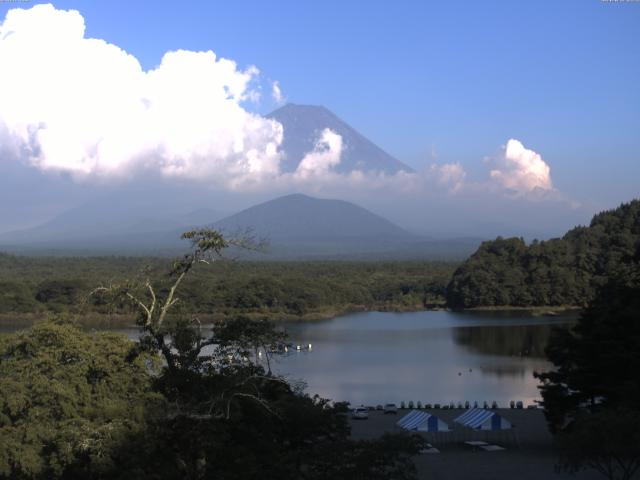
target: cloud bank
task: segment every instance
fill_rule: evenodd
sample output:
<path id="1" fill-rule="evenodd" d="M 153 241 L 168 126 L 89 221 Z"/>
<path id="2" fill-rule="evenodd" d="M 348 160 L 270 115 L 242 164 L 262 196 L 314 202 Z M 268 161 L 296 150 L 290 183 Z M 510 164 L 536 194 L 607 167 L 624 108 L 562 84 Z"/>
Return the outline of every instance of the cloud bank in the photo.
<path id="1" fill-rule="evenodd" d="M 434 164 L 430 166 L 430 172 L 436 175 L 437 181 L 439 184 L 444 186 L 449 189 L 450 192 L 454 193 L 459 191 L 465 187 L 466 172 L 460 163 L 452 163 L 440 165 Z"/>
<path id="2" fill-rule="evenodd" d="M 0 121 L 3 147 L 15 156 L 43 170 L 59 170 L 71 172 L 77 178 L 92 176 L 126 176 L 139 169 L 155 171 L 166 177 L 201 179 L 256 177 L 278 173 L 279 163 L 278 148 L 282 140 L 282 127 L 279 123 L 248 112 L 241 103 L 257 99 L 258 92 L 250 86 L 259 72 L 254 66 L 241 71 L 234 61 L 217 57 L 212 51 L 198 52 L 180 50 L 166 53 L 157 68 L 145 72 L 135 57 L 116 46 L 99 39 L 86 38 L 84 21 L 79 12 L 58 10 L 50 5 L 38 5 L 28 10 L 12 9 L 0 25 L 0 70 L 3 74 L 0 92 Z"/>
<path id="3" fill-rule="evenodd" d="M 294 173 L 281 171 L 283 125 L 246 110 L 260 95 L 258 68 L 251 66 L 243 69 L 230 59 L 220 58 L 213 51 L 199 52 L 180 50 L 165 53 L 158 66 L 145 72 L 136 58 L 119 47 L 103 40 L 86 37 L 84 19 L 76 10 L 58 10 L 50 5 L 37 5 L 29 9 L 11 9 L 0 24 L 0 179 L 5 201 L 2 217 L 13 211 L 17 225 L 23 215 L 13 206 L 26 198 L 19 190 L 37 190 L 46 206 L 70 189 L 68 179 L 52 181 L 47 199 L 45 193 L 49 172 L 61 172 L 74 180 L 72 186 L 82 191 L 68 201 L 69 205 L 92 193 L 93 183 L 120 185 L 128 181 L 151 184 L 159 177 L 172 186 L 184 182 L 218 192 L 227 202 L 233 192 L 247 196 L 271 196 L 298 191 L 380 205 L 381 210 L 388 204 L 390 214 L 399 208 L 415 219 L 429 210 L 448 212 L 465 204 L 485 212 L 481 205 L 506 203 L 503 196 L 518 197 L 517 202 L 540 198 L 567 203 L 553 187 L 550 168 L 540 155 L 513 138 L 493 157 L 487 160 L 487 179 L 473 180 L 460 163 L 432 164 L 418 172 L 388 173 L 356 170 L 342 174 L 335 170 L 346 147 L 340 134 L 328 129 L 318 132 L 313 149 L 305 154 Z M 271 83 L 271 97 L 277 104 L 286 101 L 277 80 Z M 30 182 L 28 172 L 35 172 Z"/>
<path id="4" fill-rule="evenodd" d="M 423 172 L 390 174 L 356 171 L 340 175 L 332 169 L 339 164 L 343 146 L 342 137 L 330 130 L 320 131 L 314 149 L 303 158 L 294 174 L 283 174 L 280 169 L 282 126 L 277 122 L 249 112 L 242 105 L 259 97 L 258 89 L 251 87 L 260 73 L 254 65 L 242 70 L 231 60 L 217 57 L 213 52 L 174 51 L 166 53 L 156 68 L 145 72 L 136 58 L 120 48 L 103 40 L 85 37 L 84 19 L 77 10 L 57 10 L 51 5 L 36 5 L 32 9 L 10 9 L 0 27 L 0 69 L 2 76 L 0 95 L 0 144 L 7 158 L 19 159 L 41 170 L 70 172 L 76 179 L 97 179 L 130 178 L 151 172 L 166 178 L 197 180 L 213 186 L 239 191 L 303 185 L 357 188 L 393 188 L 400 191 L 414 191 L 421 188 L 443 188 L 453 194 L 483 185 L 468 182 L 467 174 L 460 163 L 432 165 Z M 518 140 L 510 139 L 499 155 L 491 160 L 490 180 L 487 185 L 525 195 L 537 189 L 552 190 L 550 168 L 537 153 L 524 147 Z M 278 102 L 285 100 L 278 83 L 271 83 L 273 99 Z"/>

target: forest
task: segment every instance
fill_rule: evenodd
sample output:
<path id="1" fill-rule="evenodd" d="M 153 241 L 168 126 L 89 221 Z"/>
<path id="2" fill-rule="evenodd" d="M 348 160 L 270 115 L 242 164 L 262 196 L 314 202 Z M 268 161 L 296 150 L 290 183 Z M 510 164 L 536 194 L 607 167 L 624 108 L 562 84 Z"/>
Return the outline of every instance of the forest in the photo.
<path id="1" fill-rule="evenodd" d="M 181 315 L 195 314 L 212 319 L 224 319 L 239 314 L 279 320 L 328 318 L 351 311 L 370 310 L 404 311 L 437 308 L 584 306 L 608 279 L 624 276 L 627 265 L 640 257 L 640 200 L 634 200 L 615 209 L 596 214 L 589 225 L 576 227 L 560 238 L 527 243 L 521 238 L 501 238 L 483 243 L 474 254 L 461 265 L 450 262 L 253 262 L 222 259 L 204 268 L 196 268 L 186 282 L 184 295 L 176 312 Z M 160 278 L 165 274 L 166 260 L 160 258 L 126 257 L 30 257 L 0 254 L 0 319 L 31 321 L 62 313 L 81 314 L 85 323 L 131 323 L 131 313 L 127 306 L 111 303 L 99 295 L 89 295 L 98 287 L 130 281 L 150 274 Z"/>
<path id="2" fill-rule="evenodd" d="M 640 259 L 640 200 L 635 200 L 610 211 L 605 211 L 594 216 L 589 226 L 576 227 L 560 238 L 543 241 L 534 241 L 528 246 L 522 238 L 498 238 L 493 241 L 484 242 L 474 254 L 456 270 L 447 289 L 447 304 L 453 308 L 496 307 L 501 306 L 529 307 L 536 306 L 583 306 L 593 298 L 598 288 L 605 284 L 608 279 L 625 277 L 629 264 Z"/>
<path id="3" fill-rule="evenodd" d="M 177 305 L 175 293 L 199 263 L 213 261 L 228 244 L 217 231 L 206 229 L 183 235 L 193 240 L 193 251 L 174 262 L 165 283 L 149 279 L 100 288 L 111 295 L 110 299 L 130 304 L 141 331 L 140 339 L 132 342 L 123 335 L 106 332 L 86 332 L 64 319 L 42 322 L 25 331 L 0 336 L 0 480 L 89 479 L 248 479 L 269 478 L 318 480 L 327 478 L 356 479 L 416 478 L 411 457 L 424 447 L 424 439 L 407 434 L 390 434 L 374 440 L 351 440 L 346 404 L 304 394 L 299 386 L 272 372 L 269 358 L 280 355 L 288 345 L 286 332 L 265 319 L 253 320 L 242 316 L 216 323 L 209 333 L 203 332 L 199 321 L 181 316 L 177 322 L 169 322 L 168 312 Z"/>
<path id="4" fill-rule="evenodd" d="M 269 319 L 326 316 L 353 309 L 410 310 L 449 306 L 554 305 L 587 305 L 575 326 L 552 332 L 544 353 L 556 368 L 538 374 L 547 422 L 556 437 L 560 468 L 573 473 L 589 466 L 612 478 L 631 479 L 640 466 L 637 437 L 640 426 L 638 402 L 638 288 L 640 284 L 639 201 L 595 216 L 589 227 L 576 227 L 562 238 L 528 245 L 521 239 L 501 239 L 485 243 L 463 266 L 447 263 L 278 263 L 238 262 L 222 258 L 228 243 L 218 232 L 206 229 L 183 234 L 192 241 L 192 251 L 168 265 L 166 260 L 149 258 L 64 258 L 0 256 L 0 303 L 5 319 L 38 314 L 45 320 L 24 331 L 0 336 L 0 479 L 263 478 L 356 479 L 417 478 L 413 457 L 424 448 L 424 438 L 408 435 L 386 435 L 374 440 L 351 439 L 346 404 L 306 394 L 300 386 L 274 374 L 269 363 L 289 346 L 285 330 Z M 138 324 L 142 335 L 134 342 L 116 333 L 79 330 L 76 320 L 113 318 Z M 487 352 L 504 339 L 492 333 L 489 340 L 461 328 L 455 341 Z M 513 346 L 513 353 L 524 350 L 541 357 L 543 340 L 524 330 Z M 218 320 L 206 333 L 197 317 L 216 314 Z M 612 458 L 620 465 L 609 469 Z"/>
<path id="5" fill-rule="evenodd" d="M 179 313 L 224 318 L 238 314 L 246 314 L 275 319 L 309 319 L 331 317 L 348 311 L 367 310 L 416 310 L 445 306 L 445 289 L 457 264 L 435 262 L 249 262 L 219 259 L 213 264 L 196 267 L 185 283 L 185 292 L 178 306 Z M 166 259 L 125 257 L 90 257 L 86 258 L 24 257 L 0 254 L 0 316 L 16 321 L 23 317 L 40 317 L 62 313 L 82 314 L 85 321 L 131 321 L 127 305 L 115 305 L 98 295 L 89 295 L 96 287 L 130 281 L 144 274 L 166 279 Z"/>

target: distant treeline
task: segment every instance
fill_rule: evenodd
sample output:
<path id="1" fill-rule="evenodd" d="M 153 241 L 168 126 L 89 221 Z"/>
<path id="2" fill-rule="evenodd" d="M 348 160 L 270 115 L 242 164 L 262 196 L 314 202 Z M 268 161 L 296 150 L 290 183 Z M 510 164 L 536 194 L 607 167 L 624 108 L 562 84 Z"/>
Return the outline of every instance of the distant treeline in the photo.
<path id="1" fill-rule="evenodd" d="M 354 310 L 413 310 L 448 306 L 454 308 L 493 307 L 582 306 L 592 299 L 598 287 L 611 278 L 626 278 L 629 265 L 640 262 L 640 201 L 636 200 L 596 215 L 589 226 L 574 228 L 561 238 L 527 244 L 520 238 L 500 238 L 485 243 L 462 265 L 444 262 L 272 262 L 222 261 L 200 266 L 182 286 L 180 294 L 180 313 L 222 317 L 247 314 L 276 319 L 323 318 Z M 169 260 L 158 258 L 123 257 L 28 257 L 0 254 L 0 315 L 6 316 L 30 314 L 65 313 L 119 317 L 128 313 L 127 309 L 89 292 L 101 285 L 117 284 L 146 277 L 157 279 L 167 275 Z"/>
<path id="2" fill-rule="evenodd" d="M 611 278 L 626 278 L 629 266 L 640 261 L 640 200 L 635 200 L 610 211 L 606 211 L 594 216 L 589 226 L 574 228 L 561 238 L 544 241 L 535 241 L 528 245 L 520 238 L 506 239 L 499 237 L 494 241 L 484 242 L 472 256 L 456 270 L 447 290 L 447 304 L 455 308 L 506 306 L 528 307 L 533 306 L 582 306 L 592 299 L 597 288 Z"/>
<path id="3" fill-rule="evenodd" d="M 184 314 L 209 314 L 223 317 L 238 314 L 254 314 L 274 319 L 326 317 L 352 310 L 366 309 L 389 310 L 413 310 L 445 305 L 446 287 L 457 265 L 452 263 L 428 262 L 353 263 L 345 262 L 251 262 L 220 261 L 209 265 L 200 265 L 180 289 L 180 311 Z M 169 265 L 167 259 L 124 257 L 65 258 L 24 257 L 0 254 L 0 313 L 6 317 L 15 314 L 77 313 L 106 315 L 128 314 L 125 307 L 115 305 L 98 295 L 90 296 L 90 292 L 98 286 L 114 284 L 147 276 L 154 279 L 166 277 Z"/>

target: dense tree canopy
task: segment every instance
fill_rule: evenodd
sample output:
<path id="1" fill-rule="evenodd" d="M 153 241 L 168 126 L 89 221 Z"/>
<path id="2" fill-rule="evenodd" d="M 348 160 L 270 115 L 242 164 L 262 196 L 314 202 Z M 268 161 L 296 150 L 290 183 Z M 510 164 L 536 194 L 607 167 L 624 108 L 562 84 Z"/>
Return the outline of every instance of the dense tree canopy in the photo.
<path id="1" fill-rule="evenodd" d="M 196 316 L 177 313 L 173 322 L 166 320 L 188 290 L 187 277 L 219 254 L 229 244 L 216 231 L 205 229 L 188 233 L 193 249 L 174 263 L 169 275 L 156 280 L 148 271 L 139 278 L 94 289 L 104 301 L 133 307 L 142 333 L 137 343 L 118 335 L 85 333 L 74 327 L 52 323 L 39 324 L 26 332 L 3 337 L 0 349 L 0 478 L 23 479 L 266 479 L 415 479 L 415 467 L 411 459 L 425 444 L 419 436 L 388 435 L 378 440 L 358 441 L 350 439 L 346 405 L 306 394 L 299 387 L 270 372 L 268 358 L 283 352 L 287 336 L 270 321 L 243 317 L 226 319 L 205 330 Z"/>
<path id="2" fill-rule="evenodd" d="M 542 381 L 541 390 L 545 412 L 550 428 L 557 436 L 562 454 L 561 465 L 572 472 L 588 466 L 595 469 L 611 479 L 630 479 L 640 467 L 640 325 L 640 271 L 635 261 L 627 265 L 627 272 L 599 289 L 598 294 L 585 310 L 575 328 L 557 330 L 547 348 L 547 354 L 556 369 L 537 375 Z"/>
<path id="3" fill-rule="evenodd" d="M 350 310 L 375 309 L 411 310 L 444 305 L 446 287 L 457 264 L 432 262 L 391 262 L 387 263 L 365 262 L 235 262 L 222 260 L 204 269 L 195 269 L 185 280 L 179 308 L 182 314 L 212 315 L 218 318 L 240 314 L 264 316 L 274 319 L 329 316 Z M 130 258 L 108 257 L 70 258 L 24 257 L 0 254 L 0 313 L 13 317 L 30 313 L 65 312 L 82 313 L 85 322 L 89 315 L 98 318 L 106 318 L 114 314 L 129 314 L 129 309 L 94 296 L 87 302 L 88 294 L 100 283 L 117 283 L 134 278 L 144 269 L 157 280 L 166 276 L 166 260 L 155 258 Z"/>
<path id="4" fill-rule="evenodd" d="M 610 480 L 631 480 L 640 467 L 640 410 L 634 410 L 623 408 L 605 408 L 594 412 L 577 416 L 572 425 L 557 436 L 561 456 L 559 465 L 563 470 L 575 473 L 586 468 L 594 469 Z"/>
<path id="5" fill-rule="evenodd" d="M 584 312 L 573 329 L 559 329 L 553 335 L 547 348 L 547 355 L 557 369 L 540 375 L 543 382 L 541 389 L 548 418 L 553 429 L 558 430 L 569 422 L 576 411 L 585 405 L 595 408 L 609 406 L 634 408 L 640 406 L 640 320 L 640 286 L 612 282 L 604 287 Z"/>
<path id="6" fill-rule="evenodd" d="M 125 360 L 132 344 L 123 336 L 104 332 L 87 334 L 70 325 L 49 322 L 37 325 L 24 332 L 0 337 L 0 478 L 12 479 L 31 478 L 72 478 L 76 471 L 102 472 L 113 467 L 115 459 L 111 452 L 128 438 L 144 430 L 148 416 L 158 412 L 164 401 L 162 396 L 151 389 L 150 365 L 143 356 L 131 361 Z"/>
<path id="7" fill-rule="evenodd" d="M 500 237 L 494 241 L 484 242 L 466 262 L 456 270 L 447 289 L 447 303 L 453 307 L 508 306 L 583 306 L 594 297 L 595 293 L 607 280 L 624 274 L 625 267 L 636 254 L 640 246 L 640 200 L 635 200 L 614 210 L 603 212 L 595 216 L 588 227 L 576 227 L 561 238 L 527 244 L 520 238 L 505 239 Z"/>

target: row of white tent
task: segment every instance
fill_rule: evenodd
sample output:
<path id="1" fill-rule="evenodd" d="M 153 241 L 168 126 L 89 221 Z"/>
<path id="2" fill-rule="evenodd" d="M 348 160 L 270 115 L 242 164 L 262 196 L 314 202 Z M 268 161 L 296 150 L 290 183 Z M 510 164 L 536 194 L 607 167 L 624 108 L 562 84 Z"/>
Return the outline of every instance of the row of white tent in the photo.
<path id="1" fill-rule="evenodd" d="M 479 430 L 504 430 L 512 428 L 512 424 L 494 411 L 478 408 L 474 408 L 467 411 L 455 419 L 454 422 L 466 427 Z M 448 424 L 436 416 L 424 411 L 417 410 L 413 410 L 400 419 L 396 424 L 403 429 L 413 431 L 430 432 L 449 431 L 450 429 Z"/>
<path id="2" fill-rule="evenodd" d="M 446 423 L 436 416 L 423 411 L 413 410 L 399 420 L 396 424 L 400 427 L 406 430 L 415 431 L 433 432 L 440 431 L 448 431 L 449 427 Z"/>

